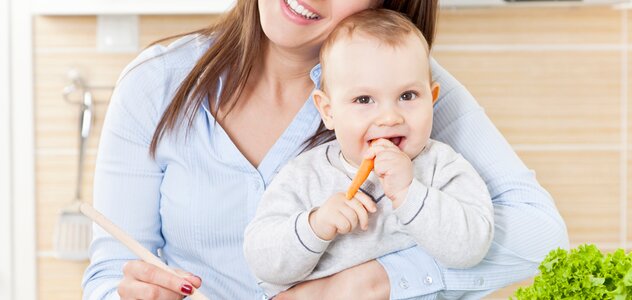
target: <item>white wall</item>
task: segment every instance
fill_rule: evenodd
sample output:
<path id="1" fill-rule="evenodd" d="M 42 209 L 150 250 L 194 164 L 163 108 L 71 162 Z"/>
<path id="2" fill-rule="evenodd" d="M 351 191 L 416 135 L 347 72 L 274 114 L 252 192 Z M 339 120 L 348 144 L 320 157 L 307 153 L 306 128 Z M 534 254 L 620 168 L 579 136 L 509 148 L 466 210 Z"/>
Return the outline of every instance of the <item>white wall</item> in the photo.
<path id="1" fill-rule="evenodd" d="M 32 48 L 32 21 L 30 7 L 30 0 L 0 0 L 0 38 L 8 39 L 8 43 L 4 41 L 0 42 L 0 74 L 5 79 L 0 79 L 0 86 L 9 84 L 8 88 L 0 88 L 0 141 L 0 178 L 4 186 L 0 188 L 0 198 L 4 199 L 0 205 L 1 230 L 0 245 L 2 264 L 2 276 L 10 276 L 11 281 L 1 283 L 8 288 L 8 297 L 0 293 L 0 299 L 36 299 L 37 287 L 35 244 L 35 205 L 33 89 Z M 6 264 L 10 269 L 4 268 L 6 258 L 11 261 Z"/>
<path id="2" fill-rule="evenodd" d="M 9 10 L 10 12 L 9 0 L 0 0 L 0 299 L 13 299 L 12 290 L 13 285 L 11 273 L 12 267 L 11 227 L 12 223 L 11 214 L 12 209 L 11 206 L 11 162 L 10 155 L 11 151 L 10 136 L 10 105 L 9 101 L 10 89 L 9 75 L 10 71 L 9 64 L 9 35 L 10 31 L 9 26 Z"/>

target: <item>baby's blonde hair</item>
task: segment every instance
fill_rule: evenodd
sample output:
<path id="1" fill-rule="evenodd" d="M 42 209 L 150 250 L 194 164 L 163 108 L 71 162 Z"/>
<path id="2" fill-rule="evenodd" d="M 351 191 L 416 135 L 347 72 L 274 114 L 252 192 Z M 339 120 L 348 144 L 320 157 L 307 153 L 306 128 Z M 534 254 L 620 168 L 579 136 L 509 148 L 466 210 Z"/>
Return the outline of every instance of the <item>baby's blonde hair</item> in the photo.
<path id="1" fill-rule="evenodd" d="M 324 42 L 320 50 L 321 76 L 321 90 L 325 89 L 325 70 L 327 66 L 326 56 L 336 42 L 345 38 L 351 38 L 356 32 L 365 34 L 380 41 L 388 46 L 395 47 L 402 45 L 410 34 L 415 34 L 421 41 L 428 56 L 430 50 L 427 42 L 424 36 L 418 28 L 405 16 L 397 12 L 386 9 L 367 9 L 346 18 L 339 23 Z"/>

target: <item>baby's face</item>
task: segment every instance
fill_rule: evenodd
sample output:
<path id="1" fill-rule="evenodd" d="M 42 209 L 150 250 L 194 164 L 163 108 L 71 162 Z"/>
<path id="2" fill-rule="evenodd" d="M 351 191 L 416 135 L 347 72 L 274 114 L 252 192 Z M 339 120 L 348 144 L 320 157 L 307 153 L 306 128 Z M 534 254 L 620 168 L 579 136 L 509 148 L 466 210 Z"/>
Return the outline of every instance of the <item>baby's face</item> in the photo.
<path id="1" fill-rule="evenodd" d="M 419 154 L 426 144 L 431 133 L 433 116 L 433 87 L 431 83 L 427 53 L 423 44 L 416 36 L 409 34 L 404 44 L 394 47 L 384 44 L 373 38 L 369 38 L 360 34 L 355 34 L 352 38 L 345 38 L 335 43 L 326 56 L 325 93 L 322 98 L 328 98 L 329 107 L 318 106 L 327 127 L 333 129 L 346 159 L 358 167 L 371 141 L 381 138 L 389 139 L 412 159 Z"/>

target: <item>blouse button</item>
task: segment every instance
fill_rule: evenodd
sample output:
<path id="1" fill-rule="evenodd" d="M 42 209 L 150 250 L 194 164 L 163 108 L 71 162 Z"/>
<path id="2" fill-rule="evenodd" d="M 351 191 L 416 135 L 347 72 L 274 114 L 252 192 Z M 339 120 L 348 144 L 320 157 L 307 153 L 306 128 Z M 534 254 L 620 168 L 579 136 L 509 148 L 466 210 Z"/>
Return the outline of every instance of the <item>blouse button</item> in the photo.
<path id="1" fill-rule="evenodd" d="M 409 285 L 408 281 L 404 278 L 402 278 L 399 284 L 400 287 L 404 289 L 406 289 L 410 286 Z"/>
<path id="2" fill-rule="evenodd" d="M 261 191 L 262 187 L 262 183 L 260 179 L 259 180 L 258 178 L 254 180 L 253 185 L 254 189 L 257 191 Z"/>
<path id="3" fill-rule="evenodd" d="M 427 285 L 431 285 L 433 282 L 433 280 L 431 276 L 427 275 L 424 280 L 424 283 Z"/>
<path id="4" fill-rule="evenodd" d="M 477 279 L 476 284 L 480 286 L 482 286 L 484 283 L 484 279 L 481 277 Z"/>

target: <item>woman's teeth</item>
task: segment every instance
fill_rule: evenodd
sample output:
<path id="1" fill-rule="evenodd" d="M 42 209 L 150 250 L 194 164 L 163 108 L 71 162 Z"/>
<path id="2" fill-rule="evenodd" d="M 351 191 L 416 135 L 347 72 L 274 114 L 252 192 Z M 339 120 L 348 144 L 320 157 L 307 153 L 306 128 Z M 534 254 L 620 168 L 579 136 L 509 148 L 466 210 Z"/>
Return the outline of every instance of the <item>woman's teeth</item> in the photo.
<path id="1" fill-rule="evenodd" d="M 301 5 L 295 0 L 285 0 L 285 2 L 292 11 L 297 14 L 304 17 L 304 18 L 312 20 L 319 19 L 320 17 L 315 13 L 310 11 L 306 8 Z"/>

